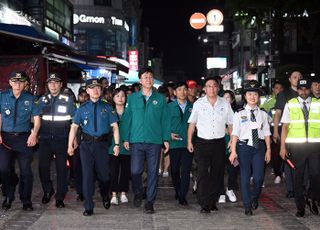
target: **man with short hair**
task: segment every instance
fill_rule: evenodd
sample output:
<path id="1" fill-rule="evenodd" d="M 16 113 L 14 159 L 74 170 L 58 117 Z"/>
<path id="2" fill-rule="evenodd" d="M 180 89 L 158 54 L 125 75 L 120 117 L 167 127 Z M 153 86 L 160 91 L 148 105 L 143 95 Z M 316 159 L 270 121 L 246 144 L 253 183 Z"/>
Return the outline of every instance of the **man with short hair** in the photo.
<path id="1" fill-rule="evenodd" d="M 306 79 L 299 79 L 297 87 L 299 96 L 295 98 L 290 99 L 285 106 L 281 120 L 282 124 L 281 147 L 280 154 L 283 159 L 291 158 L 294 168 L 294 196 L 297 209 L 296 217 L 303 217 L 305 214 L 305 206 L 306 202 L 310 207 L 310 212 L 318 216 L 319 212 L 315 201 L 319 199 L 320 192 L 318 183 L 320 175 L 320 161 L 319 157 L 320 141 L 320 100 L 315 98 L 310 98 L 310 81 Z M 306 199 L 306 201 L 304 195 L 305 189 L 305 173 L 307 173 L 309 181 L 309 187 Z M 310 204 L 309 198 L 312 198 L 312 204 Z"/>
<path id="2" fill-rule="evenodd" d="M 147 162 L 147 170 L 148 176 L 145 209 L 146 213 L 150 214 L 154 213 L 154 204 L 156 197 L 156 190 L 158 178 L 159 161 L 160 151 L 163 143 L 165 149 L 164 153 L 168 152 L 169 148 L 170 132 L 170 119 L 167 107 L 167 103 L 165 97 L 153 90 L 154 79 L 152 69 L 148 68 L 142 68 L 138 74 L 141 86 L 141 90 L 130 95 L 127 100 L 126 111 L 123 116 L 123 122 L 122 126 L 124 135 L 121 137 L 124 142 L 124 146 L 127 150 L 131 149 L 131 174 L 134 197 L 134 206 L 140 207 L 142 203 L 143 189 L 142 178 L 141 178 L 144 167 L 145 159 Z"/>
<path id="3" fill-rule="evenodd" d="M 201 207 L 201 213 L 207 213 L 218 210 L 216 206 L 219 197 L 220 181 L 223 176 L 225 157 L 226 144 L 224 139 L 225 135 L 225 128 L 228 124 L 229 133 L 232 133 L 233 114 L 234 114 L 230 104 L 225 99 L 218 96 L 219 89 L 220 87 L 218 78 L 210 77 L 204 81 L 204 88 L 206 96 L 198 99 L 193 105 L 193 109 L 188 121 L 189 125 L 188 130 L 188 143 L 187 147 L 190 152 L 196 151 L 194 155 L 198 167 L 197 184 L 197 193 L 198 201 Z M 197 127 L 197 137 L 195 143 L 195 148 L 193 147 L 192 138 L 195 131 Z"/>
<path id="4" fill-rule="evenodd" d="M 57 179 L 57 191 L 55 195 L 56 203 L 57 208 L 65 208 L 64 199 L 68 188 L 67 148 L 68 144 L 67 140 L 69 133 L 72 118 L 76 110 L 75 103 L 72 96 L 62 93 L 62 82 L 60 76 L 56 73 L 50 73 L 47 81 L 47 85 L 49 93 L 41 97 L 39 101 L 39 106 L 41 110 L 41 127 L 39 133 L 39 174 L 44 194 L 42 198 L 42 203 L 45 204 L 49 203 L 51 196 L 55 193 L 50 176 L 50 172 L 52 156 L 55 156 Z"/>
<path id="5" fill-rule="evenodd" d="M 109 186 L 109 157 L 108 150 L 110 143 L 110 134 L 112 131 L 115 144 L 113 150 L 116 157 L 119 153 L 119 130 L 117 122 L 117 118 L 109 104 L 101 99 L 101 85 L 97 79 L 90 79 L 86 81 L 86 90 L 89 95 L 90 100 L 82 104 L 74 116 L 69 135 L 68 148 L 68 153 L 71 157 L 73 155 L 76 147 L 74 143 L 79 125 L 82 129 L 82 139 L 80 147 L 80 154 L 83 177 L 83 185 L 84 207 L 85 209 L 83 213 L 84 216 L 89 216 L 93 215 L 94 203 L 93 204 L 94 182 L 94 172 L 95 170 L 99 182 L 100 192 L 102 198 L 102 202 L 105 209 L 110 209 Z"/>
<path id="6" fill-rule="evenodd" d="M 318 99 L 320 98 L 320 77 L 315 77 L 311 79 L 312 82 L 311 86 L 311 90 L 312 96 Z"/>
<path id="7" fill-rule="evenodd" d="M 273 121 L 274 124 L 273 129 L 273 135 L 272 140 L 275 144 L 276 143 L 280 142 L 281 132 L 281 125 L 280 121 L 285 104 L 291 99 L 298 96 L 297 90 L 297 86 L 298 82 L 302 77 L 301 73 L 298 71 L 293 71 L 289 76 L 290 87 L 279 93 L 276 100 L 275 109 L 275 113 Z M 293 198 L 294 196 L 293 185 L 293 172 L 290 168 L 286 162 L 284 165 L 284 169 L 286 177 L 286 186 L 287 192 L 286 197 L 289 198 Z"/>
<path id="8" fill-rule="evenodd" d="M 10 77 L 9 83 L 12 88 L 0 94 L 0 127 L 1 131 L 0 138 L 0 170 L 2 178 L 2 182 L 5 188 L 5 198 L 2 204 L 2 208 L 5 210 L 9 210 L 14 199 L 14 193 L 15 187 L 12 170 L 12 157 L 15 156 L 18 162 L 20 170 L 20 199 L 23 204 L 23 210 L 32 211 L 33 208 L 31 200 L 33 181 L 33 175 L 31 167 L 31 164 L 33 156 L 33 151 L 32 147 L 37 143 L 37 136 L 40 126 L 40 112 L 36 101 L 36 97 L 25 91 L 25 89 L 27 78 L 25 72 L 13 72 Z M 33 128 L 30 126 L 33 120 Z"/>

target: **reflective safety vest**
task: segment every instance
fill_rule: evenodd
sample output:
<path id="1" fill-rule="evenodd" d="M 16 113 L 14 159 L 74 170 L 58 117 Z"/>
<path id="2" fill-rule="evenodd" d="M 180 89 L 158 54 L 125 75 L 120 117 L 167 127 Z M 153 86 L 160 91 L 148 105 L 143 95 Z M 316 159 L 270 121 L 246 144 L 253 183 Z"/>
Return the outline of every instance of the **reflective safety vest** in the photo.
<path id="1" fill-rule="evenodd" d="M 308 135 L 306 135 L 305 121 L 302 109 L 300 104 L 297 98 L 294 98 L 288 101 L 288 106 L 290 114 L 290 123 L 288 129 L 288 134 L 286 139 L 286 143 L 293 143 L 316 142 L 320 142 L 320 99 L 312 98 L 309 111 L 308 122 L 307 120 L 308 126 Z"/>
<path id="2" fill-rule="evenodd" d="M 50 94 L 42 96 L 39 101 L 39 105 L 41 109 L 41 126 L 39 132 L 40 139 L 47 138 L 67 138 L 69 133 L 70 125 L 72 120 L 72 116 L 73 116 L 76 109 L 74 102 L 68 95 L 60 94 L 54 98 Z"/>

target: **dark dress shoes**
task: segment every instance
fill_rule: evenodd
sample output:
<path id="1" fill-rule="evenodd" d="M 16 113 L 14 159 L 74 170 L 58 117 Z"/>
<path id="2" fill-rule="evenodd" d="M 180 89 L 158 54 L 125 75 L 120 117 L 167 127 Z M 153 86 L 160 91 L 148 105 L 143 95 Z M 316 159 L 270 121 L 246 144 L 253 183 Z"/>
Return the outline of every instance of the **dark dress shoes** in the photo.
<path id="1" fill-rule="evenodd" d="M 103 200 L 103 205 L 105 209 L 109 209 L 111 204 L 110 202 L 110 198 L 108 197 L 104 197 Z"/>
<path id="2" fill-rule="evenodd" d="M 304 217 L 305 214 L 305 210 L 303 209 L 299 209 L 296 213 L 296 217 Z"/>
<path id="3" fill-rule="evenodd" d="M 56 200 L 56 207 L 59 208 L 64 208 L 65 206 L 64 202 L 62 201 L 64 200 Z"/>
<path id="4" fill-rule="evenodd" d="M 34 210 L 31 202 L 27 202 L 29 203 L 24 203 L 23 206 L 23 210 L 26 211 L 33 211 Z"/>
<path id="5" fill-rule="evenodd" d="M 245 208 L 245 215 L 250 216 L 254 215 L 253 214 L 252 209 L 250 208 Z"/>
<path id="6" fill-rule="evenodd" d="M 294 196 L 294 192 L 292 191 L 288 191 L 286 195 L 286 198 L 293 198 Z"/>
<path id="7" fill-rule="evenodd" d="M 142 203 L 142 196 L 139 194 L 135 194 L 134 199 L 134 206 L 137 207 L 141 207 Z"/>
<path id="8" fill-rule="evenodd" d="M 9 210 L 11 207 L 13 200 L 14 199 L 10 199 L 7 197 L 6 196 L 2 204 L 2 209 L 7 210 Z"/>
<path id="9" fill-rule="evenodd" d="M 52 195 L 53 197 L 54 191 L 49 192 L 51 193 L 45 193 L 42 198 L 42 203 L 45 204 L 49 203 L 51 199 Z"/>
<path id="10" fill-rule="evenodd" d="M 155 213 L 153 205 L 151 202 L 147 202 L 145 206 L 145 213 L 147 214 L 151 214 Z"/>
<path id="11" fill-rule="evenodd" d="M 213 211 L 218 211 L 218 209 L 216 205 L 215 204 L 211 206 L 210 210 Z"/>
<path id="12" fill-rule="evenodd" d="M 77 197 L 77 201 L 82 201 L 80 202 L 84 201 L 84 198 L 82 194 L 79 194 Z"/>
<path id="13" fill-rule="evenodd" d="M 319 211 L 315 200 L 312 200 L 310 203 L 310 199 L 306 198 L 306 203 L 309 208 L 311 213 L 314 215 L 318 215 L 319 213 Z"/>
<path id="14" fill-rule="evenodd" d="M 179 204 L 183 206 L 187 206 L 188 204 L 187 200 L 185 199 L 179 199 Z"/>
<path id="15" fill-rule="evenodd" d="M 93 215 L 93 210 L 85 210 L 83 213 L 84 216 L 89 216 Z"/>
<path id="16" fill-rule="evenodd" d="M 209 207 L 205 206 L 206 207 L 202 207 L 200 211 L 200 213 L 202 213 L 207 214 L 211 212 Z"/>
<path id="17" fill-rule="evenodd" d="M 259 205 L 258 200 L 257 198 L 253 198 L 251 202 L 252 209 L 255 210 L 257 209 Z"/>

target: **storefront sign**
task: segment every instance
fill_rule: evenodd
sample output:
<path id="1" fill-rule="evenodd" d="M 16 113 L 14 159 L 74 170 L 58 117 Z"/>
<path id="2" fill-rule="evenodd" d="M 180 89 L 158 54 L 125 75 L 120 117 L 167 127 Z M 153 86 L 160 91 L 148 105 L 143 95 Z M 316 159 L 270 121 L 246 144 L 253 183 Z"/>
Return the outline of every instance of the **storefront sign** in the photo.
<path id="1" fill-rule="evenodd" d="M 139 70 L 138 69 L 138 50 L 131 50 L 127 53 L 129 53 L 129 69 L 135 71 Z"/>
<path id="2" fill-rule="evenodd" d="M 105 23 L 105 19 L 104 17 L 92 16 L 88 16 L 84 14 L 81 14 L 80 16 L 76 14 L 73 15 L 73 20 L 74 24 L 78 24 L 79 22 L 84 23 L 100 24 L 104 24 Z"/>

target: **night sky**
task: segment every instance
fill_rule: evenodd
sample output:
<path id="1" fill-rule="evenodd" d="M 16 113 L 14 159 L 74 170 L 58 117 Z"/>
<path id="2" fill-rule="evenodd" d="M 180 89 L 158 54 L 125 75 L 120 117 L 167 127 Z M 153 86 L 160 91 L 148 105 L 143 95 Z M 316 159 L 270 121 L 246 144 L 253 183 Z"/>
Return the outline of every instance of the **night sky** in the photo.
<path id="1" fill-rule="evenodd" d="M 164 72 L 164 76 L 166 80 L 177 80 L 172 76 L 175 70 L 184 71 L 186 76 L 184 80 L 189 79 L 200 79 L 203 74 L 205 62 L 204 61 L 204 55 L 202 54 L 203 46 L 197 39 L 201 33 L 205 33 L 205 29 L 200 30 L 198 31 L 193 29 L 189 24 L 189 19 L 192 14 L 196 12 L 200 12 L 206 15 L 207 12 L 218 6 L 214 0 L 187 0 L 183 1 L 179 0 L 161 0 L 157 1 L 149 0 L 141 0 L 143 12 L 142 17 L 142 26 L 150 27 L 150 46 L 154 48 L 154 56 L 163 58 Z"/>

